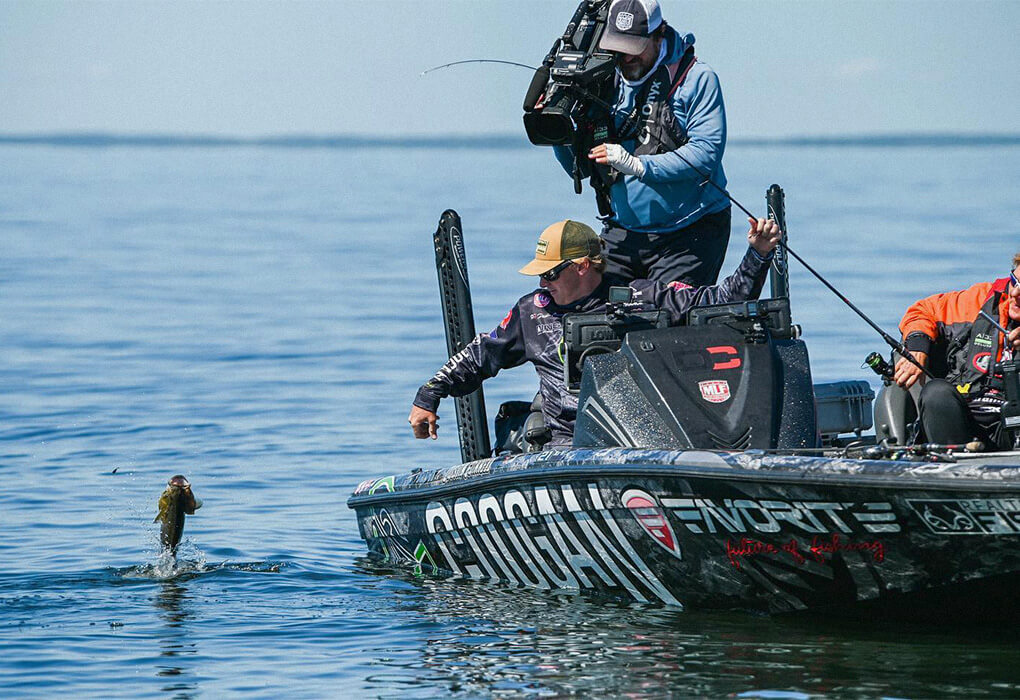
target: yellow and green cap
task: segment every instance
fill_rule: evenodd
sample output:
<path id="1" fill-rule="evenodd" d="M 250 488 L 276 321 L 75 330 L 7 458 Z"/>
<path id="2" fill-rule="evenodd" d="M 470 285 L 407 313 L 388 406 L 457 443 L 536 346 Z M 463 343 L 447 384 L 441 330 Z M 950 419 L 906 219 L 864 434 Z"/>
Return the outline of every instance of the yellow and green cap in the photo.
<path id="1" fill-rule="evenodd" d="M 601 238 L 586 224 L 570 220 L 565 220 L 553 224 L 545 229 L 540 236 L 536 248 L 535 258 L 518 271 L 526 275 L 540 275 L 552 269 L 564 261 L 589 257 L 594 258 L 601 255 Z"/>

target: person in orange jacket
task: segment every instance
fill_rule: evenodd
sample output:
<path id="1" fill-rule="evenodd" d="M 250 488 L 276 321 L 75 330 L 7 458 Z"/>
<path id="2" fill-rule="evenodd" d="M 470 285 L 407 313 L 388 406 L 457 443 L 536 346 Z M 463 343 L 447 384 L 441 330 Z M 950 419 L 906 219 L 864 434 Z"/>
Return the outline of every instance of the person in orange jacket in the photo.
<path id="1" fill-rule="evenodd" d="M 928 441 L 943 444 L 962 444 L 977 438 L 990 447 L 1009 448 L 1000 429 L 1000 415 L 1005 399 L 1001 373 L 994 371 L 995 363 L 1020 357 L 1020 252 L 1012 258 L 1012 268 L 1009 276 L 990 282 L 981 282 L 961 291 L 941 293 L 919 300 L 908 308 L 900 323 L 905 346 L 920 364 L 927 367 L 929 363 L 946 368 L 946 378 L 930 380 L 923 385 L 917 404 L 922 427 Z M 895 367 L 894 381 L 901 387 L 908 390 L 924 376 L 922 370 L 905 358 L 900 358 Z M 1009 331 L 1005 336 L 989 321 L 980 315 L 982 309 Z"/>

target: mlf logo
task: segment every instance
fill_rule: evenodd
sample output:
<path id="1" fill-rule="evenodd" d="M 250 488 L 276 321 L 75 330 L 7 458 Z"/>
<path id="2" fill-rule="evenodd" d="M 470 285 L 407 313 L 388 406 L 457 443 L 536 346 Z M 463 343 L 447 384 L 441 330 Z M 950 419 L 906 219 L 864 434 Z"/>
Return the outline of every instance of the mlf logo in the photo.
<path id="1" fill-rule="evenodd" d="M 616 22 L 616 28 L 620 31 L 626 31 L 633 26 L 634 14 L 629 12 L 620 12 L 617 17 Z"/>
<path id="2" fill-rule="evenodd" d="M 702 398 L 706 401 L 712 403 L 722 403 L 730 399 L 730 389 L 727 381 L 723 380 L 709 380 L 702 381 L 698 384 Z"/>

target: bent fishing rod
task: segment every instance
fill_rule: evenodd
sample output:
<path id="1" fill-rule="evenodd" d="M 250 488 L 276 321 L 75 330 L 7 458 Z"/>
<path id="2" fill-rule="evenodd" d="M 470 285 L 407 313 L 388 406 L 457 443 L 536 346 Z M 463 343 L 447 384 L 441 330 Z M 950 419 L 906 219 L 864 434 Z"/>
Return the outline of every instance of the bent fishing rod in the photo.
<path id="1" fill-rule="evenodd" d="M 791 248 L 785 239 L 781 239 L 779 245 L 803 266 L 841 301 L 878 333 L 885 343 L 902 357 L 917 367 L 929 378 L 934 378 L 933 374 L 915 358 L 902 342 L 897 340 L 886 332 Z M 712 180 L 711 176 L 693 163 L 678 150 L 673 152 L 698 175 L 703 179 L 702 186 L 709 183 L 752 220 L 758 218 L 725 189 Z M 509 61 L 490 59 L 472 59 L 445 64 L 423 71 L 421 75 L 452 66 L 470 63 L 496 63 L 531 68 L 525 64 Z M 574 89 L 582 99 L 586 99 L 598 105 L 612 114 L 613 106 L 598 96 L 578 85 L 573 85 Z M 661 137 L 653 136 L 662 145 Z"/>
<path id="2" fill-rule="evenodd" d="M 492 63 L 516 66 L 535 71 L 539 69 L 522 63 L 512 61 L 493 59 L 469 59 L 452 62 L 424 70 L 419 76 L 423 76 L 429 73 L 453 66 L 474 63 Z"/>

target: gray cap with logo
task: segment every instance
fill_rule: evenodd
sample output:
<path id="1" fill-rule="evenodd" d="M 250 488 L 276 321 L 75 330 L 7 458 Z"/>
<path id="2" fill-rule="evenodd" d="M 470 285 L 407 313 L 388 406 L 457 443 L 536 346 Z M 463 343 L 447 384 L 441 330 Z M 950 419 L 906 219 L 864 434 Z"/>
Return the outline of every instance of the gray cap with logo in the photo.
<path id="1" fill-rule="evenodd" d="M 641 54 L 651 42 L 651 34 L 663 23 L 658 0 L 613 0 L 609 10 L 607 25 L 599 44 L 600 49 L 632 55 Z"/>

